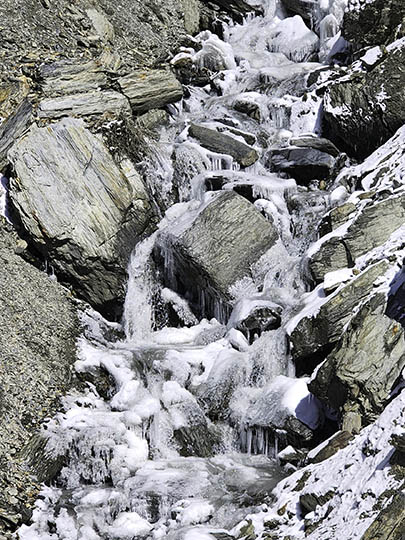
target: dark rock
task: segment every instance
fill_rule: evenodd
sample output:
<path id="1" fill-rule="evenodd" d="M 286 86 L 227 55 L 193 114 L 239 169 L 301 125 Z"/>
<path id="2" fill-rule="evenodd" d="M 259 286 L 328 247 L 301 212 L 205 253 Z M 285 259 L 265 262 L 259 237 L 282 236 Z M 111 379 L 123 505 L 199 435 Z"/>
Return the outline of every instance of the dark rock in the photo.
<path id="1" fill-rule="evenodd" d="M 405 433 L 399 435 L 395 434 L 392 436 L 391 443 L 396 449 L 398 451 L 403 454 L 405 454 Z"/>
<path id="2" fill-rule="evenodd" d="M 164 69 L 155 69 L 153 70 L 139 70 L 119 79 L 118 82 L 122 92 L 128 99 L 134 112 L 139 113 L 143 113 L 153 109 L 159 109 L 166 105 L 180 100 L 183 96 L 182 86 L 171 71 Z"/>
<path id="3" fill-rule="evenodd" d="M 168 287 L 178 292 L 188 300 L 195 311 L 204 316 L 215 317 L 222 322 L 226 319 L 226 312 L 229 312 L 230 286 L 250 273 L 250 267 L 277 241 L 278 237 L 275 227 L 260 214 L 252 204 L 233 192 L 224 192 L 214 196 L 209 204 L 204 204 L 196 212 L 193 219 L 188 218 L 184 224 L 181 219 L 175 224 L 160 232 L 157 241 L 157 246 L 167 261 L 171 260 L 170 267 L 166 264 L 165 273 Z M 200 301 L 203 295 L 204 302 Z"/>
<path id="4" fill-rule="evenodd" d="M 399 30 L 401 26 L 405 21 L 405 5 L 402 0 L 373 0 L 361 3 L 356 0 L 350 0 L 344 17 L 343 28 L 343 37 L 360 48 L 366 46 L 387 44 L 394 40 L 398 35 Z"/>
<path id="5" fill-rule="evenodd" d="M 321 282 L 327 272 L 353 266 L 357 258 L 386 242 L 393 233 L 405 223 L 405 194 L 398 194 L 382 200 L 370 201 L 357 215 L 342 236 L 333 237 L 321 244 L 318 250 L 310 258 L 309 267 L 315 282 Z"/>
<path id="6" fill-rule="evenodd" d="M 405 364 L 405 354 L 404 331 L 397 322 L 391 320 L 384 314 L 386 300 L 384 294 L 378 293 L 368 300 L 353 318 L 346 329 L 337 347 L 320 367 L 309 386 L 310 391 L 331 408 L 340 411 L 344 417 L 345 411 L 358 410 L 361 415 L 363 425 L 372 422 L 383 409 L 389 398 L 391 390 Z"/>
<path id="7" fill-rule="evenodd" d="M 192 124 L 189 130 L 189 134 L 194 138 L 198 140 L 203 147 L 213 152 L 229 155 L 243 167 L 248 167 L 257 161 L 259 157 L 255 149 L 226 134 L 221 133 L 218 131 L 198 125 Z"/>
<path id="8" fill-rule="evenodd" d="M 405 123 L 405 97 L 403 91 L 405 83 L 405 37 L 395 45 L 391 45 L 388 49 L 388 55 L 373 69 L 367 73 L 357 71 L 329 86 L 326 91 L 324 99 L 323 135 L 332 141 L 341 150 L 358 159 L 363 159 L 389 139 Z"/>
<path id="9" fill-rule="evenodd" d="M 402 540 L 405 536 L 405 495 L 403 491 L 395 494 L 389 503 L 379 514 L 361 538 L 361 540 Z"/>
<path id="10" fill-rule="evenodd" d="M 213 3 L 217 5 L 223 9 L 228 13 L 242 23 L 242 18 L 247 14 L 253 12 L 257 14 L 261 13 L 259 7 L 254 7 L 249 4 L 243 0 L 201 0 L 204 2 L 209 3 Z"/>
<path id="11" fill-rule="evenodd" d="M 123 284 L 125 280 L 128 257 L 137 241 L 152 228 L 153 214 L 145 187 L 134 169 L 128 166 L 128 170 L 120 170 L 101 141 L 90 133 L 79 120 L 67 119 L 46 128 L 34 128 L 14 145 L 8 156 L 17 175 L 10 180 L 10 198 L 30 241 L 54 266 L 56 271 L 64 281 L 73 285 L 78 294 L 109 316 L 113 316 L 124 296 Z"/>
<path id="12" fill-rule="evenodd" d="M 334 455 L 340 450 L 346 447 L 349 443 L 354 437 L 353 434 L 346 431 L 339 431 L 329 440 L 328 444 L 321 449 L 316 455 L 309 460 L 312 464 L 320 463 L 328 459 Z"/>
<path id="13" fill-rule="evenodd" d="M 329 154 L 313 148 L 307 147 L 296 147 L 291 146 L 272 150 L 268 153 L 271 169 L 275 171 L 285 173 L 294 178 L 299 183 L 306 184 L 315 179 L 320 180 L 324 180 L 329 178 L 335 166 L 335 159 Z"/>
<path id="14" fill-rule="evenodd" d="M 292 349 L 292 355 L 295 361 L 311 357 L 316 353 L 328 352 L 337 342 L 341 336 L 346 325 L 353 315 L 353 310 L 373 292 L 373 283 L 388 270 L 388 264 L 385 260 L 371 266 L 343 287 L 337 292 L 329 297 L 314 316 L 308 316 L 301 319 L 291 333 L 290 338 Z"/>
<path id="15" fill-rule="evenodd" d="M 300 15 L 301 17 L 312 25 L 319 11 L 319 6 L 317 1 L 311 0 L 282 0 L 283 4 L 287 10 L 293 13 Z"/>
<path id="16" fill-rule="evenodd" d="M 57 283 L 15 254 L 18 237 L 0 218 L 0 263 L 2 270 L 0 274 L 0 383 L 0 535 L 3 539 L 4 527 L 14 529 L 23 518 L 27 519 L 40 487 L 34 477 L 49 481 L 58 467 L 54 460 L 45 458 L 42 442 L 37 446 L 39 429 L 45 418 L 54 415 L 61 406 L 60 398 L 73 384 L 73 365 L 76 360 L 76 339 L 79 333 L 79 326 L 75 308 L 66 291 Z M 10 486 L 18 489 L 18 501 L 12 504 L 7 496 L 7 490 Z M 3 520 L 4 516 L 16 516 L 11 521 Z"/>
<path id="17" fill-rule="evenodd" d="M 281 321 L 282 307 L 268 300 L 262 298 L 250 299 L 246 301 L 241 300 L 234 309 L 228 324 L 228 328 L 235 328 L 240 331 L 251 341 L 256 337 L 260 337 L 263 332 L 275 329 L 280 327 Z"/>
<path id="18" fill-rule="evenodd" d="M 314 511 L 318 506 L 322 506 L 332 499 L 334 495 L 334 491 L 329 491 L 324 494 L 319 494 L 308 492 L 301 494 L 299 500 L 303 515 L 305 516 L 307 514 Z"/>

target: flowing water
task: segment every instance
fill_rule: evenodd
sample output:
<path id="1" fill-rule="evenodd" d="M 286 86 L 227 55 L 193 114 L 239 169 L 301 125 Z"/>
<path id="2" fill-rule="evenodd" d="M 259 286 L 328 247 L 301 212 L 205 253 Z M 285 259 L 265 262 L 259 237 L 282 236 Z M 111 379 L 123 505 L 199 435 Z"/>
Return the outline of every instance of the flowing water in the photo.
<path id="1" fill-rule="evenodd" d="M 275 457 L 286 444 L 284 431 L 265 427 L 280 424 L 287 414 L 296 414 L 312 428 L 316 423 L 317 408 L 307 391 L 305 379 L 296 379 L 287 348 L 286 325 L 301 308 L 308 285 L 305 278 L 305 252 L 315 239 L 314 229 L 320 215 L 331 205 L 331 196 L 316 185 L 308 189 L 268 171 L 265 154 L 267 147 L 283 145 L 292 136 L 318 132 L 320 97 L 305 88 L 308 73 L 319 69 L 339 42 L 339 29 L 345 1 L 321 0 L 314 12 L 311 31 L 299 16 L 288 17 L 276 1 L 262 0 L 264 16 L 248 17 L 243 24 L 224 24 L 224 40 L 206 30 L 197 37 L 202 47 L 198 52 L 191 49 L 180 52 L 199 66 L 219 71 L 209 87 L 189 89 L 189 97 L 170 109 L 172 117 L 148 163 L 143 163 L 150 189 L 168 209 L 156 232 L 136 247 L 131 258 L 123 324 L 109 324 L 93 311 L 83 314 L 84 333 L 79 343 L 80 357 L 75 367 L 79 373 L 102 371 L 109 375 L 110 389 L 104 392 L 95 384 L 89 384 L 86 393 L 71 393 L 65 400 L 65 411 L 48 422 L 44 430 L 50 455 L 64 456 L 66 464 L 54 486 L 44 488 L 30 526 L 23 526 L 18 533 L 21 540 L 95 540 L 166 538 L 193 540 L 225 538 L 245 515 L 271 503 L 270 490 L 287 474 Z M 256 336 L 244 335 L 233 327 L 221 305 L 215 305 L 216 318 L 198 320 L 181 297 L 161 284 L 151 255 L 160 232 L 189 222 L 208 203 L 219 180 L 223 190 L 247 186 L 256 207 L 266 216 L 271 216 L 279 231 L 280 242 L 252 268 L 252 276 L 233 287 L 234 305 L 233 319 L 262 300 L 272 301 L 283 307 L 282 327 Z M 261 159 L 253 166 L 242 169 L 228 156 L 205 150 L 187 134 L 190 121 L 221 129 L 243 142 L 247 134 L 254 135 Z M 158 297 L 171 304 L 182 324 L 172 328 L 154 309 Z M 160 245 L 165 274 L 170 284 L 172 263 L 170 250 Z M 201 303 L 210 301 L 201 290 Z M 174 191 L 180 202 L 173 205 Z"/>

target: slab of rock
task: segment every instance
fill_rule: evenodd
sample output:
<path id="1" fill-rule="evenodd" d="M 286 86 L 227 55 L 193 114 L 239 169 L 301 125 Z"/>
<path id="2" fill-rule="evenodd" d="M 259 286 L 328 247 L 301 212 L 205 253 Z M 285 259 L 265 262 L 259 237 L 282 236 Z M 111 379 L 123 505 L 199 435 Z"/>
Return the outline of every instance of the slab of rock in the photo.
<path id="1" fill-rule="evenodd" d="M 157 240 L 157 259 L 159 250 L 166 262 L 165 272 L 167 285 L 187 298 L 195 312 L 204 316 L 215 316 L 223 323 L 229 313 L 230 287 L 237 281 L 250 274 L 250 268 L 278 239 L 276 228 L 247 200 L 233 192 L 222 192 L 212 197 L 209 203 L 204 203 L 192 220 L 187 216 L 160 233 Z M 226 312 L 222 312 L 222 306 Z"/>
<path id="2" fill-rule="evenodd" d="M 147 193 L 142 181 L 134 169 L 129 166 L 126 174 L 118 168 L 102 141 L 87 130 L 81 120 L 68 118 L 44 128 L 33 127 L 28 134 L 20 139 L 9 152 L 9 158 L 14 167 L 15 177 L 10 180 L 10 198 L 29 240 L 52 264 L 62 280 L 73 285 L 76 292 L 98 309 L 111 316 L 111 310 L 123 300 L 128 257 L 136 242 L 146 233 L 151 230 L 153 215 Z"/>
<path id="3" fill-rule="evenodd" d="M 171 71 L 164 69 L 154 69 L 150 70 L 143 70 L 135 71 L 128 75 L 119 79 L 118 83 L 122 92 L 128 99 L 134 112 L 139 113 L 143 113 L 153 109 L 157 109 L 180 100 L 183 96 L 182 86 Z"/>
<path id="4" fill-rule="evenodd" d="M 340 450 L 346 447 L 354 437 L 353 434 L 346 431 L 340 431 L 335 434 L 323 448 L 312 457 L 310 457 L 309 462 L 314 464 L 323 462 L 328 459 L 334 455 Z"/>
<path id="5" fill-rule="evenodd" d="M 64 96 L 57 98 L 49 98 L 41 101 L 38 108 L 38 114 L 39 118 L 56 119 L 67 116 L 79 116 L 101 115 L 107 113 L 111 113 L 118 116 L 122 113 L 130 114 L 131 110 L 129 103 L 125 96 L 118 92 L 112 91 L 93 91 L 95 92 L 81 93 Z"/>
<path id="6" fill-rule="evenodd" d="M 26 464 L 21 458 L 23 452 L 36 436 L 44 419 L 54 414 L 60 407 L 60 398 L 72 385 L 73 365 L 76 360 L 76 340 L 80 331 L 75 307 L 67 291 L 41 271 L 32 266 L 15 253 L 20 249 L 21 241 L 8 225 L 0 218 L 0 382 L 0 537 L 4 539 L 3 533 L 12 527 L 13 519 L 17 525 L 28 518 L 40 487 L 32 476 L 38 476 L 39 470 Z M 8 492 L 12 487 L 19 496 L 10 498 Z M 4 520 L 4 515 L 12 518 L 10 523 Z M 24 453 L 31 460 L 30 451 Z"/>
<path id="7" fill-rule="evenodd" d="M 319 368 L 309 386 L 310 391 L 331 408 L 342 413 L 344 423 L 345 412 L 357 410 L 361 416 L 363 425 L 372 422 L 383 409 L 389 398 L 393 386 L 405 365 L 405 352 L 404 331 L 399 324 L 385 315 L 386 299 L 384 293 L 378 293 L 368 300 L 350 322 L 337 347 Z"/>
<path id="8" fill-rule="evenodd" d="M 18 138 L 29 128 L 33 120 L 33 113 L 32 106 L 29 100 L 25 99 L 15 110 L 0 127 L 0 171 L 5 169 L 8 163 L 7 152 Z"/>
<path id="9" fill-rule="evenodd" d="M 386 261 L 382 261 L 371 266 L 354 279 L 328 298 L 315 315 L 302 318 L 291 333 L 290 340 L 292 347 L 292 355 L 295 361 L 301 360 L 327 350 L 334 346 L 342 335 L 345 326 L 353 315 L 354 308 L 367 298 L 373 290 L 373 283 L 388 270 L 389 266 Z"/>
<path id="10" fill-rule="evenodd" d="M 205 148 L 213 152 L 217 153 L 230 155 L 237 163 L 246 168 L 256 162 L 259 158 L 259 156 L 255 149 L 226 134 L 220 132 L 200 125 L 192 124 L 190 127 L 189 132 L 190 136 L 198 140 L 199 143 Z"/>
<path id="11" fill-rule="evenodd" d="M 334 157 L 328 153 L 309 147 L 300 147 L 288 146 L 288 147 L 271 150 L 268 156 L 272 170 L 285 173 L 292 177 L 299 183 L 307 184 L 311 181 L 317 179 L 317 180 L 328 179 L 333 171 L 336 161 Z"/>
<path id="12" fill-rule="evenodd" d="M 405 223 L 405 194 L 401 193 L 383 200 L 369 203 L 361 210 L 343 235 L 330 238 L 321 244 L 318 250 L 310 257 L 309 266 L 312 275 L 316 282 L 322 282 L 326 273 L 353 265 L 354 261 L 371 250 L 385 243 L 393 233 Z"/>
<path id="13" fill-rule="evenodd" d="M 405 21 L 405 3 L 401 0 L 371 0 L 360 3 L 356 0 L 349 0 L 348 7 L 344 17 L 343 30 L 342 29 L 344 38 L 361 48 L 366 46 L 386 44 L 395 39 L 396 32 Z"/>
<path id="14" fill-rule="evenodd" d="M 393 493 L 392 499 L 389 503 L 379 514 L 361 538 L 361 540 L 374 540 L 378 539 L 401 540 L 405 537 L 405 495 L 403 489 Z"/>
<path id="15" fill-rule="evenodd" d="M 363 159 L 387 141 L 405 123 L 405 96 L 403 90 L 405 83 L 405 37 L 387 47 L 388 54 L 376 67 L 367 73 L 357 71 L 329 86 L 326 91 L 324 99 L 323 134 L 339 148 L 357 159 Z"/>

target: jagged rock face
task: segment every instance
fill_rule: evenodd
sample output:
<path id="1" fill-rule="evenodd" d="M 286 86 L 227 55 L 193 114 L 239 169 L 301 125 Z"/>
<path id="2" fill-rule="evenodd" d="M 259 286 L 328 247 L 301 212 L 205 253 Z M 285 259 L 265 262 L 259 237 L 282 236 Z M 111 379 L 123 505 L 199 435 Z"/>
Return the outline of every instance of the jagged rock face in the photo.
<path id="1" fill-rule="evenodd" d="M 41 421 L 55 413 L 60 398 L 72 384 L 73 364 L 76 359 L 76 341 L 79 331 L 76 309 L 63 288 L 45 274 L 23 260 L 15 253 L 23 249 L 23 243 L 0 218 L 0 322 L 1 326 L 0 345 L 0 537 L 3 526 L 7 527 L 28 516 L 39 487 L 30 475 L 38 473 L 37 469 L 28 466 L 20 458 L 20 453 L 40 428 Z M 8 492 L 11 487 L 16 490 L 17 498 Z"/>
<path id="2" fill-rule="evenodd" d="M 343 32 L 343 36 L 349 41 L 359 47 L 386 44 L 391 42 L 397 37 L 401 37 L 399 34 L 404 31 L 403 25 L 405 21 L 405 5 L 402 0 L 373 0 L 361 3 L 356 0 L 350 0 L 347 10 L 344 17 Z"/>
<path id="3" fill-rule="evenodd" d="M 361 540 L 373 540 L 376 538 L 395 540 L 403 540 L 405 533 L 405 495 L 402 489 L 398 492 L 394 492 L 391 502 L 380 513 L 372 524 L 367 530 L 362 537 Z"/>
<path id="4" fill-rule="evenodd" d="M 230 299 L 229 288 L 239 280 L 250 274 L 250 267 L 278 240 L 278 234 L 273 224 L 266 220 L 254 206 L 245 199 L 233 192 L 224 192 L 215 196 L 212 201 L 204 206 L 194 219 L 184 224 L 180 222 L 161 232 L 157 242 L 166 256 L 166 260 L 171 260 L 171 267 L 165 269 L 169 287 L 181 294 L 185 294 L 197 312 L 210 317 L 214 316 L 223 320 L 224 316 L 217 307 L 223 303 L 227 305 Z M 201 301 L 201 294 L 206 296 L 205 306 Z"/>
<path id="5" fill-rule="evenodd" d="M 316 282 L 322 282 L 326 273 L 353 265 L 356 258 L 383 244 L 389 239 L 390 235 L 405 223 L 405 194 L 399 194 L 380 201 L 371 202 L 364 207 L 357 215 L 344 233 L 333 237 L 322 243 L 319 248 L 311 257 L 309 265 L 312 274 Z"/>
<path id="6" fill-rule="evenodd" d="M 403 89 L 405 82 L 405 37 L 389 46 L 386 56 L 370 72 L 355 71 L 347 76 L 328 87 L 324 99 L 323 134 L 336 144 L 338 148 L 359 159 L 363 159 L 389 139 L 405 122 L 405 100 Z"/>
<path id="7" fill-rule="evenodd" d="M 373 283 L 387 271 L 389 264 L 385 261 L 381 261 L 367 269 L 361 274 L 340 289 L 325 302 L 314 316 L 309 316 L 302 318 L 292 332 L 290 338 L 292 346 L 292 354 L 295 361 L 302 360 L 322 351 L 326 351 L 335 345 L 341 336 L 346 325 L 353 315 L 353 310 L 369 296 L 373 289 Z"/>
<path id="8" fill-rule="evenodd" d="M 375 420 L 376 416 L 382 411 L 390 396 L 391 391 L 405 364 L 405 354 L 404 331 L 398 323 L 388 318 L 385 314 L 386 302 L 384 294 L 378 293 L 368 300 L 351 321 L 336 349 L 319 368 L 309 386 L 310 391 L 330 407 L 341 412 L 344 422 L 344 416 L 349 413 L 354 412 L 361 415 L 363 426 Z"/>
<path id="9" fill-rule="evenodd" d="M 31 243 L 49 259 L 63 278 L 74 286 L 77 293 L 106 314 L 114 315 L 110 307 L 122 302 L 127 263 L 130 252 L 138 240 L 152 228 L 153 214 L 145 187 L 134 169 L 129 169 L 127 176 L 117 166 L 101 140 L 91 134 L 79 120 L 66 119 L 45 128 L 33 127 L 29 133 L 15 144 L 9 155 L 15 171 L 15 176 L 10 183 L 10 197 Z"/>

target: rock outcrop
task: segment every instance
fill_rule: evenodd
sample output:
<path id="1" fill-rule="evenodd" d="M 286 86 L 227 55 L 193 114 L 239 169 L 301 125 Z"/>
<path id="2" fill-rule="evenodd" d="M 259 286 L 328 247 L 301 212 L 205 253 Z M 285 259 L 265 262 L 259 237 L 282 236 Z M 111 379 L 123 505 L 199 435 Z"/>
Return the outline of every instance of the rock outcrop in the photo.
<path id="1" fill-rule="evenodd" d="M 22 259 L 17 253 L 24 250 L 25 244 L 0 217 L 0 326 L 0 523 L 0 537 L 6 531 L 14 528 L 21 520 L 29 517 L 39 486 L 35 477 L 39 470 L 26 463 L 24 457 L 33 458 L 31 451 L 23 452 L 31 444 L 43 421 L 60 407 L 60 398 L 72 384 L 73 364 L 76 359 L 76 338 L 79 332 L 79 326 L 75 308 L 67 292 L 55 281 Z M 45 460 L 42 453 L 40 461 Z"/>
<path id="2" fill-rule="evenodd" d="M 405 100 L 403 89 L 405 82 L 405 71 L 403 67 L 405 60 L 405 37 L 387 46 L 387 52 L 382 60 L 369 71 L 354 70 L 328 87 L 324 98 L 323 135 L 332 141 L 338 148 L 359 159 L 363 159 L 389 139 L 405 122 Z"/>
<path id="3" fill-rule="evenodd" d="M 127 262 L 131 251 L 138 240 L 153 227 L 153 214 L 147 192 L 140 177 L 130 165 L 128 170 L 120 169 L 115 163 L 102 141 L 87 130 L 81 121 L 68 118 L 45 128 L 33 127 L 28 134 L 20 139 L 9 152 L 9 158 L 14 167 L 15 175 L 10 182 L 10 198 L 30 242 L 51 263 L 62 280 L 72 285 L 77 294 L 108 315 L 113 316 L 117 306 L 123 301 Z"/>
<path id="4" fill-rule="evenodd" d="M 233 192 L 223 192 L 215 195 L 200 207 L 192 219 L 188 216 L 179 219 L 177 223 L 160 232 L 157 242 L 166 264 L 165 272 L 169 287 L 184 295 L 199 315 L 215 317 L 222 322 L 229 316 L 230 287 L 244 277 L 250 274 L 250 267 L 278 240 L 278 234 L 273 224 L 266 220 L 254 206 L 245 199 Z"/>
<path id="5" fill-rule="evenodd" d="M 381 413 L 390 396 L 391 391 L 405 364 L 405 352 L 404 331 L 399 324 L 385 315 L 386 301 L 384 294 L 378 293 L 368 300 L 353 318 L 344 333 L 337 347 L 319 368 L 309 386 L 310 390 L 323 402 L 333 409 L 340 412 L 344 426 L 346 418 L 354 415 L 361 416 L 362 425 L 370 423 Z"/>

